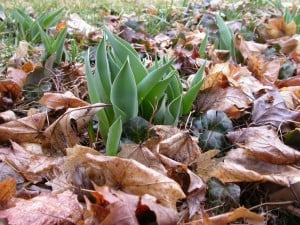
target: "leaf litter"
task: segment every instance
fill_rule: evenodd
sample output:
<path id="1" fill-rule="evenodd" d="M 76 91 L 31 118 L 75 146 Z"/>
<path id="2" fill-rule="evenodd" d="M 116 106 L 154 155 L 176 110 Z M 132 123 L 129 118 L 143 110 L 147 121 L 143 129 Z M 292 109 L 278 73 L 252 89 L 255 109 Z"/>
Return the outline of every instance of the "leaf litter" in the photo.
<path id="1" fill-rule="evenodd" d="M 205 63 L 205 79 L 189 117 L 180 119 L 179 127 L 148 124 L 141 129 L 148 134 L 141 134 L 138 127 L 130 128 L 135 123 L 128 123 L 119 154 L 114 157 L 104 155 L 105 147 L 98 131 L 90 132 L 95 127 L 94 114 L 111 106 L 102 103 L 90 104 L 87 95 L 84 64 L 76 62 L 74 41 L 83 49 L 96 43 L 104 37 L 97 25 L 90 25 L 77 14 L 71 14 L 67 20 L 58 22 L 53 32 L 58 32 L 67 27 L 68 37 L 65 43 L 66 50 L 72 50 L 73 54 L 60 65 L 55 64 L 53 55 L 46 60 L 44 66 L 43 51 L 25 41 L 20 41 L 19 46 L 1 73 L 0 88 L 0 179 L 0 218 L 5 220 L 7 224 L 194 224 L 232 224 L 238 222 L 246 224 L 264 224 L 285 221 L 272 212 L 275 204 L 283 204 L 277 211 L 281 216 L 287 213 L 292 217 L 299 217 L 299 185 L 300 181 L 299 158 L 299 73 L 299 26 L 296 19 L 288 22 L 281 10 L 265 5 L 265 11 L 257 8 L 253 11 L 250 1 L 244 1 L 248 7 L 224 4 L 218 5 L 205 0 L 206 8 L 197 3 L 190 3 L 183 12 L 176 8 L 170 8 L 171 15 L 164 27 L 149 26 L 147 19 L 124 15 L 105 15 L 104 21 L 109 29 L 131 43 L 149 65 L 156 63 L 150 59 L 166 56 L 176 59 L 174 67 L 180 73 L 184 88 L 201 66 Z M 225 13 L 226 23 L 233 33 L 225 29 L 235 46 L 229 46 L 219 32 L 220 18 L 219 11 Z M 248 191 L 245 187 L 252 184 L 267 190 L 262 198 L 245 198 L 243 193 L 257 192 L 256 188 Z M 239 20 L 230 18 L 232 6 L 246 15 Z M 149 8 L 143 14 L 158 19 L 160 12 Z M 1 7 L 1 20 L 7 20 L 5 12 Z M 250 30 L 254 23 L 258 30 Z M 209 42 L 201 46 L 207 36 Z M 293 12 L 295 6 L 287 9 Z M 124 143 L 132 138 L 132 143 Z"/>

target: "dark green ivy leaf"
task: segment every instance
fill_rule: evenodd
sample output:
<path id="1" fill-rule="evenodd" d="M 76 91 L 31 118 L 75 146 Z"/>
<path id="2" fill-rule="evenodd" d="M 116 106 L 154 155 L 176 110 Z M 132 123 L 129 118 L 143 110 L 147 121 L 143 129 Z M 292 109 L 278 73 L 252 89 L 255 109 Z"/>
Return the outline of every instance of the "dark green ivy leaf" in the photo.
<path id="1" fill-rule="evenodd" d="M 212 207 L 222 205 L 225 212 L 231 208 L 234 208 L 238 206 L 240 197 L 241 191 L 239 186 L 235 184 L 224 184 L 217 179 L 213 178 L 208 181 L 207 186 L 208 184 L 208 193 L 207 191 L 208 196 L 208 200 L 211 205 L 209 206 Z"/>
<path id="2" fill-rule="evenodd" d="M 148 135 L 149 122 L 146 120 L 140 117 L 136 117 L 129 120 L 125 123 L 124 122 L 123 127 L 122 140 L 125 142 L 133 142 L 138 144 L 143 142 L 147 139 Z"/>
<path id="3" fill-rule="evenodd" d="M 216 149 L 223 150 L 229 146 L 229 144 L 225 136 L 228 132 L 233 130 L 232 122 L 223 111 L 209 110 L 203 115 L 198 119 L 195 120 L 193 124 L 193 129 L 194 133 L 199 137 L 199 145 L 203 150 Z"/>

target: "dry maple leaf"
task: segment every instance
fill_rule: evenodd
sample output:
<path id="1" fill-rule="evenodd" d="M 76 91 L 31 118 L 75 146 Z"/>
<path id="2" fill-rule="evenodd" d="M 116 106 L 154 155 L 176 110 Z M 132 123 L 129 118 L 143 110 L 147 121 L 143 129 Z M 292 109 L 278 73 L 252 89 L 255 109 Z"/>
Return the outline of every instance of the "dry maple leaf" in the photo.
<path id="1" fill-rule="evenodd" d="M 74 94 L 68 91 L 63 94 L 59 93 L 44 93 L 44 95 L 39 101 L 39 103 L 50 109 L 59 110 L 61 109 L 76 108 L 90 105 L 89 103 L 82 100 L 74 96 Z"/>
<path id="2" fill-rule="evenodd" d="M 20 199 L 14 199 L 15 206 L 11 208 L 4 210 L 0 210 L 0 218 L 5 218 L 8 220 L 8 224 L 21 225 L 51 225 L 55 224 L 60 225 L 68 225 L 75 224 L 81 220 L 82 214 L 82 209 L 81 205 L 77 202 L 77 196 L 69 191 L 64 192 L 59 194 L 48 193 L 44 193 L 38 196 L 28 200 Z"/>
<path id="3" fill-rule="evenodd" d="M 268 181 L 274 183 L 284 186 L 289 186 L 294 183 L 300 182 L 300 170 L 288 165 L 278 165 L 265 162 L 259 160 L 251 154 L 247 150 L 240 148 L 232 149 L 226 156 L 223 163 L 219 163 L 217 167 L 212 173 L 215 177 L 219 179 L 223 182 L 264 182 Z"/>
<path id="4" fill-rule="evenodd" d="M 11 140 L 16 141 L 21 143 L 22 142 L 41 143 L 44 139 L 42 132 L 44 128 L 47 115 L 46 113 L 39 113 L 31 116 L 26 117 L 13 121 L 8 122 L 0 125 L 0 141 L 6 141 Z"/>
<path id="5" fill-rule="evenodd" d="M 143 145 L 133 144 L 122 144 L 121 146 L 121 150 L 118 154 L 118 156 L 122 158 L 133 159 L 152 169 L 153 169 L 162 174 L 166 175 L 166 170 L 162 164 L 152 151 L 150 151 L 147 147 Z"/>
<path id="6" fill-rule="evenodd" d="M 192 138 L 187 132 L 183 131 L 180 132 L 166 139 L 161 141 L 159 144 L 159 153 L 167 156 L 168 157 L 173 159 L 178 162 L 188 165 L 192 164 L 197 159 L 201 152 L 201 150 L 197 143 Z"/>
<path id="7" fill-rule="evenodd" d="M 102 109 L 109 105 L 102 103 L 97 103 L 89 106 L 85 106 L 78 108 L 70 108 L 52 124 L 45 130 L 44 134 L 47 138 L 47 140 L 50 144 L 53 149 L 60 152 L 60 151 L 64 152 L 65 147 L 72 147 L 80 142 L 80 133 L 83 129 L 87 127 L 87 124 L 97 111 Z"/>
<path id="8" fill-rule="evenodd" d="M 21 174 L 28 180 L 34 183 L 40 182 L 45 178 L 51 178 L 53 175 L 53 171 L 54 167 L 59 163 L 59 159 L 55 159 L 50 157 L 45 156 L 42 154 L 36 154 L 31 152 L 27 150 L 23 147 L 15 142 L 11 142 L 12 147 L 9 149 L 0 148 L 0 159 L 5 162 L 6 162 Z"/>
<path id="9" fill-rule="evenodd" d="M 123 191 L 137 195 L 149 194 L 155 196 L 164 206 L 176 209 L 176 201 L 185 197 L 185 195 L 178 184 L 173 180 L 153 170 L 134 160 L 123 159 L 116 157 L 102 156 L 98 156 L 87 154 L 86 156 L 89 163 L 89 166 L 99 168 L 100 172 L 99 176 L 101 177 L 104 182 L 102 185 L 106 185 L 123 190 Z"/>

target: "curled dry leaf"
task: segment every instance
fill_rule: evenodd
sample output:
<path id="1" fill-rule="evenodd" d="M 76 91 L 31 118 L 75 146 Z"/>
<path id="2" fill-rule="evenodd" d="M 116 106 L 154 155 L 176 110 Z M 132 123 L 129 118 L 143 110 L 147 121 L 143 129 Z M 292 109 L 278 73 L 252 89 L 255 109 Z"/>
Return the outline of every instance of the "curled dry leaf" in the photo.
<path id="1" fill-rule="evenodd" d="M 39 100 L 39 103 L 50 109 L 59 110 L 61 109 L 76 108 L 90 105 L 89 103 L 82 100 L 74 96 L 72 92 L 71 92 L 68 91 L 63 94 L 59 93 L 45 93 L 43 97 Z"/>
<path id="2" fill-rule="evenodd" d="M 176 210 L 169 208 L 165 207 L 158 203 L 156 198 L 150 195 L 144 194 L 140 199 L 140 201 L 138 207 L 136 211 L 137 217 L 144 218 L 150 215 L 151 215 L 153 211 L 155 215 L 155 218 L 151 218 L 151 222 L 156 220 L 157 225 L 172 225 L 177 223 L 179 218 L 178 219 L 178 214 Z M 139 220 L 141 225 L 146 223 L 143 223 L 143 220 Z"/>
<path id="3" fill-rule="evenodd" d="M 41 154 L 35 154 L 24 149 L 25 148 L 15 142 L 11 142 L 12 146 L 8 149 L 0 148 L 0 159 L 5 162 L 6 162 L 10 165 L 21 174 L 29 181 L 36 183 L 41 181 L 46 178 L 51 178 L 53 175 L 53 170 L 59 161 L 59 160 L 49 157 L 47 157 Z"/>
<path id="4" fill-rule="evenodd" d="M 288 109 L 280 93 L 276 90 L 271 90 L 266 93 L 255 100 L 254 103 L 252 113 L 252 120 L 254 124 L 261 125 L 265 125 L 270 124 L 276 127 L 280 126 L 284 123 L 288 121 L 296 120 L 300 115 L 300 113 Z"/>
<path id="5" fill-rule="evenodd" d="M 185 193 L 187 197 L 186 199 L 187 201 L 189 213 L 189 218 L 191 218 L 202 213 L 203 208 L 202 207 L 202 203 L 205 201 L 206 185 L 202 180 L 202 179 L 190 170 L 189 170 L 187 166 L 181 163 L 175 161 L 161 154 L 158 155 L 160 159 L 168 170 L 168 176 L 180 184 L 182 189 Z"/>
<path id="6" fill-rule="evenodd" d="M 288 165 L 278 165 L 265 162 L 259 160 L 251 154 L 247 150 L 240 148 L 232 149 L 225 158 L 223 163 L 219 163 L 217 167 L 212 174 L 223 182 L 264 182 L 268 181 L 274 183 L 284 186 L 289 186 L 294 183 L 300 182 L 300 170 Z"/>
<path id="7" fill-rule="evenodd" d="M 176 204 L 177 200 L 185 197 L 185 195 L 178 184 L 173 180 L 153 170 L 134 160 L 123 159 L 116 157 L 102 156 L 98 156 L 87 154 L 86 156 L 89 163 L 89 166 L 99 168 L 101 173 L 99 175 L 102 179 L 104 183 L 102 185 L 107 185 L 111 187 L 121 188 L 123 191 L 137 195 L 149 194 L 155 196 L 164 206 L 176 209 Z"/>
<path id="8" fill-rule="evenodd" d="M 47 138 L 47 140 L 53 149 L 57 151 L 63 151 L 67 147 L 72 147 L 80 142 L 80 133 L 83 129 L 87 127 L 87 124 L 97 111 L 102 109 L 109 105 L 102 103 L 97 103 L 89 106 L 85 106 L 77 108 L 70 108 L 52 124 L 45 130 L 44 134 Z"/>
<path id="9" fill-rule="evenodd" d="M 51 225 L 55 224 L 59 225 L 72 224 L 77 224 L 81 220 L 82 214 L 82 208 L 77 200 L 77 196 L 69 191 L 64 192 L 59 194 L 48 193 L 44 193 L 36 197 L 29 200 L 15 199 L 15 206 L 11 208 L 4 210 L 0 211 L 0 218 L 5 218 L 8 220 L 8 224 L 21 225 Z"/>
<path id="10" fill-rule="evenodd" d="M 168 157 L 173 159 L 184 164 L 189 165 L 193 163 L 198 157 L 201 152 L 201 150 L 198 145 L 187 132 L 181 131 L 181 132 L 174 135 L 166 139 L 161 141 L 159 144 L 159 153 L 167 156 Z"/>
<path id="11" fill-rule="evenodd" d="M 8 178 L 0 182 L 0 191 L 1 189 L 0 196 L 0 209 L 7 204 L 10 199 L 15 195 L 16 191 L 16 180 L 13 178 Z"/>
<path id="12" fill-rule="evenodd" d="M 0 141 L 5 141 L 12 140 L 18 142 L 22 142 L 41 143 L 44 139 L 42 132 L 44 128 L 47 115 L 46 113 L 40 113 L 30 116 L 26 117 L 13 121 L 8 122 L 0 125 Z"/>
<path id="13" fill-rule="evenodd" d="M 118 155 L 119 157 L 129 159 L 133 159 L 152 169 L 153 169 L 162 174 L 166 175 L 166 170 L 162 164 L 152 151 L 150 151 L 147 147 L 143 145 L 133 144 L 122 144 L 120 153 Z"/>
<path id="14" fill-rule="evenodd" d="M 234 143 L 247 150 L 251 152 L 252 155 L 258 159 L 269 163 L 278 164 L 292 164 L 297 162 L 300 158 L 300 152 L 286 145 L 280 140 L 276 131 L 270 126 L 263 126 L 261 127 L 249 128 L 245 128 L 239 131 L 231 132 L 228 136 Z"/>

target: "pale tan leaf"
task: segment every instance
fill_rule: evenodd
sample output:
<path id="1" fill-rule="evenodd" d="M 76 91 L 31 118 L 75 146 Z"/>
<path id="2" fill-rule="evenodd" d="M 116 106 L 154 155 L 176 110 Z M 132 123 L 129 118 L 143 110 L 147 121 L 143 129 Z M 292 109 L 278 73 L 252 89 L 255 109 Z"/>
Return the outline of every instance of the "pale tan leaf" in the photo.
<path id="1" fill-rule="evenodd" d="M 147 147 L 143 145 L 133 144 L 122 144 L 121 146 L 121 150 L 118 155 L 119 157 L 129 159 L 133 159 L 152 169 L 153 169 L 162 174 L 166 174 L 166 170 L 159 160 L 158 159 Z"/>
<path id="2" fill-rule="evenodd" d="M 36 154 L 28 151 L 23 147 L 15 142 L 11 142 L 12 146 L 10 149 L 0 149 L 0 159 L 8 163 L 28 180 L 34 183 L 39 182 L 46 178 L 50 178 L 53 174 L 53 170 L 59 161 L 59 159 L 57 159 L 45 156 L 42 154 Z"/>
<path id="3" fill-rule="evenodd" d="M 97 103 L 92 105 L 76 108 L 70 108 L 52 124 L 45 130 L 44 134 L 47 138 L 47 140 L 51 146 L 51 148 L 57 151 L 63 151 L 67 147 L 72 147 L 80 142 L 80 134 L 84 128 L 86 128 L 89 121 L 94 115 L 98 111 L 109 105 L 102 103 Z"/>
<path id="4" fill-rule="evenodd" d="M 67 191 L 60 194 L 44 193 L 36 197 L 29 200 L 17 199 L 15 201 L 16 204 L 15 207 L 0 211 L 0 218 L 6 218 L 9 224 L 20 225 L 51 225 L 55 224 L 60 225 L 71 224 L 75 224 L 81 220 L 82 214 L 82 209 L 81 205 L 77 202 L 77 196 L 70 192 L 71 191 Z"/>
<path id="5" fill-rule="evenodd" d="M 294 183 L 300 182 L 300 170 L 288 165 L 278 165 L 265 162 L 259 160 L 252 155 L 247 150 L 240 148 L 236 149 L 232 149 L 225 158 L 223 163 L 218 164 L 217 168 L 213 172 L 212 174 L 223 182 L 264 182 L 268 181 L 274 183 L 284 186 L 289 186 Z"/>
<path id="6" fill-rule="evenodd" d="M 121 188 L 123 191 L 137 195 L 149 194 L 155 196 L 164 206 L 168 207 L 175 208 L 177 199 L 178 200 L 185 197 L 185 195 L 178 184 L 174 181 L 167 177 L 153 170 L 134 160 L 123 159 L 116 157 L 102 156 L 98 156 L 87 154 L 86 156 L 90 166 L 93 167 L 99 168 L 101 172 L 100 176 L 104 182 L 102 185 L 107 185 L 111 187 Z"/>
<path id="7" fill-rule="evenodd" d="M 39 143 L 43 141 L 44 139 L 43 134 L 42 136 L 42 131 L 44 128 L 47 115 L 46 113 L 39 113 L 31 116 L 26 117 L 13 121 L 8 122 L 0 125 L 0 141 L 6 141 L 11 140 L 19 142 L 26 142 Z"/>
<path id="8" fill-rule="evenodd" d="M 39 101 L 39 103 L 50 109 L 59 110 L 61 109 L 76 108 L 90 105 L 89 103 L 82 100 L 74 96 L 71 92 L 68 91 L 63 94 L 59 93 L 44 93 L 44 95 Z"/>

